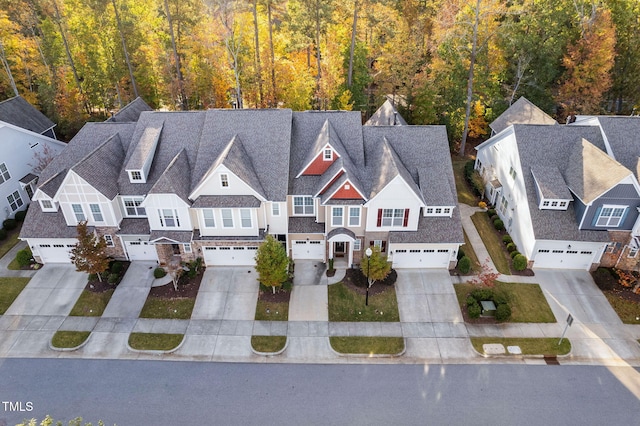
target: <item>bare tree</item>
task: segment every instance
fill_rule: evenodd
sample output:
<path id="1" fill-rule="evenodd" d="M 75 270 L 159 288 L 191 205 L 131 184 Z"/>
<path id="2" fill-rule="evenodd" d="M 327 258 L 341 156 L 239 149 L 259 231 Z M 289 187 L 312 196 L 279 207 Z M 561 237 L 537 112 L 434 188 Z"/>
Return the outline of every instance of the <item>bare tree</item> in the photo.
<path id="1" fill-rule="evenodd" d="M 258 85 L 259 91 L 259 106 L 262 107 L 264 106 L 263 102 L 264 96 L 263 92 L 262 79 L 261 63 L 260 54 L 259 35 L 259 31 L 257 9 L 258 0 L 253 0 L 253 11 L 254 25 L 255 57 L 256 77 Z"/>
<path id="2" fill-rule="evenodd" d="M 186 95 L 184 88 L 184 81 L 181 69 L 180 58 L 177 49 L 174 33 L 172 17 L 169 9 L 168 0 L 164 0 L 165 11 L 169 27 L 169 31 L 171 40 L 176 69 L 181 107 L 183 111 L 188 109 L 188 103 Z"/>
<path id="3" fill-rule="evenodd" d="M 0 60 L 2 63 L 9 79 L 10 84 L 14 92 L 15 96 L 19 96 L 19 93 L 14 79 L 6 57 L 5 51 L 1 39 L 0 42 Z"/>
<path id="4" fill-rule="evenodd" d="M 126 44 L 123 31 L 121 22 L 120 17 L 116 3 L 116 0 L 111 0 L 113 8 L 114 8 L 115 16 L 120 37 L 126 62 L 130 76 L 132 86 L 136 99 L 139 95 L 135 79 Z"/>
<path id="5" fill-rule="evenodd" d="M 348 71 L 348 76 L 347 87 L 351 89 L 352 83 L 353 67 L 354 53 L 355 47 L 357 26 L 358 12 L 358 0 L 354 0 L 354 8 L 352 30 L 351 38 L 350 53 Z"/>
<path id="6" fill-rule="evenodd" d="M 477 0 L 475 11 L 475 17 L 473 25 L 472 48 L 471 52 L 468 78 L 465 117 L 464 126 L 460 147 L 459 156 L 463 157 L 465 154 L 466 141 L 468 134 L 471 109 L 471 105 L 473 93 L 473 87 L 474 69 L 477 51 L 478 33 L 478 29 L 480 14 L 480 8 L 481 0 Z"/>

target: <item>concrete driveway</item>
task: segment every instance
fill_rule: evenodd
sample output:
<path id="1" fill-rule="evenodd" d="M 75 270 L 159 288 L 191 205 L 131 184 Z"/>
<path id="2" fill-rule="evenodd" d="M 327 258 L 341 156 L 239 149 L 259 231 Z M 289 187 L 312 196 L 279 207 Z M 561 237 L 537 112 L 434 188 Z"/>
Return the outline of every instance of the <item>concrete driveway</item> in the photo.
<path id="1" fill-rule="evenodd" d="M 462 317 L 448 270 L 430 269 L 397 269 L 398 276 L 396 284 L 396 288 L 400 318 L 400 322 L 453 323 L 462 322 Z"/>
<path id="2" fill-rule="evenodd" d="M 289 321 L 328 321 L 328 290 L 327 279 L 325 273 L 325 265 L 319 262 L 310 260 L 302 260 L 295 263 L 294 285 L 291 294 L 289 312 Z"/>
<path id="3" fill-rule="evenodd" d="M 48 264 L 39 270 L 5 313 L 6 316 L 15 315 L 67 316 L 87 283 L 87 274 L 75 271 L 75 266 L 68 264 Z"/>
<path id="4" fill-rule="evenodd" d="M 258 275 L 253 267 L 207 267 L 204 274 L 191 318 L 196 319 L 217 320 L 254 320 L 259 287 Z"/>
<path id="5" fill-rule="evenodd" d="M 153 271 L 157 265 L 156 262 L 133 261 L 130 265 L 123 279 L 117 287 L 102 316 L 104 318 L 138 318 L 146 300 L 154 278 Z"/>

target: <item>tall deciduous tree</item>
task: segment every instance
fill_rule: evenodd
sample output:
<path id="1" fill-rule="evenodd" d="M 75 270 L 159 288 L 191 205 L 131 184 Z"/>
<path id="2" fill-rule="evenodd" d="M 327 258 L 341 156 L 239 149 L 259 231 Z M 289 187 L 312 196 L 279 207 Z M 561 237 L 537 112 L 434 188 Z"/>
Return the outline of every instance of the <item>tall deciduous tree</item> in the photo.
<path id="1" fill-rule="evenodd" d="M 361 260 L 360 267 L 361 271 L 368 279 L 368 287 L 370 287 L 377 281 L 384 280 L 389 274 L 391 270 L 391 263 L 388 263 L 387 256 L 381 254 L 380 248 L 374 246 L 372 250 L 371 256 L 367 258 L 366 256 Z"/>
<path id="2" fill-rule="evenodd" d="M 281 287 L 284 282 L 288 279 L 288 268 L 289 260 L 285 249 L 282 244 L 275 239 L 272 235 L 268 235 L 263 243 L 259 247 L 255 257 L 256 265 L 256 269 L 259 275 L 259 279 L 260 283 L 267 287 L 271 287 L 274 295 L 277 287 Z"/>
<path id="3" fill-rule="evenodd" d="M 106 253 L 106 242 L 103 238 L 99 237 L 93 232 L 89 232 L 86 220 L 77 224 L 77 236 L 78 242 L 71 250 L 71 261 L 76 267 L 77 271 L 85 272 L 91 274 L 96 274 L 101 282 L 102 280 L 101 274 L 105 272 L 109 266 L 109 259 Z"/>

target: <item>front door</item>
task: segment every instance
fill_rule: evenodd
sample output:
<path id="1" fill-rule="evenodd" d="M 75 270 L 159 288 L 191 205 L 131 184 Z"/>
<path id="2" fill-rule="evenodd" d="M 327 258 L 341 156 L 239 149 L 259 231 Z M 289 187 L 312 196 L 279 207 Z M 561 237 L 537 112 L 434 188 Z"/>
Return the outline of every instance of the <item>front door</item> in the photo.
<path id="1" fill-rule="evenodd" d="M 337 257 L 344 257 L 345 253 L 345 242 L 335 242 L 334 245 L 334 256 Z"/>

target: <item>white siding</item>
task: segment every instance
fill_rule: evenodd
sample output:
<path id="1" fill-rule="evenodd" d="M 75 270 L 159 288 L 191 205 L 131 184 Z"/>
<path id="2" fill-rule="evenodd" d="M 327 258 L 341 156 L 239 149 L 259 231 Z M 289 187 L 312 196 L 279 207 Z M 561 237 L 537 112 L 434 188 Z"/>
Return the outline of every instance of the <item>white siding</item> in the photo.
<path id="1" fill-rule="evenodd" d="M 377 231 L 391 231 L 395 230 L 408 231 L 413 231 L 417 230 L 420 211 L 421 203 L 414 192 L 404 181 L 401 177 L 397 176 L 371 200 L 366 205 L 366 229 L 368 232 Z M 410 209 L 409 218 L 407 227 L 377 227 L 377 221 L 378 209 Z"/>
<path id="2" fill-rule="evenodd" d="M 189 207 L 185 202 L 176 195 L 172 194 L 149 194 L 145 199 L 142 205 L 146 208 L 147 217 L 150 225 L 150 230 L 191 230 L 193 229 L 190 218 Z M 178 215 L 180 226 L 172 227 L 162 227 L 158 213 L 158 209 L 171 209 L 176 210 Z"/>
<path id="3" fill-rule="evenodd" d="M 263 203 L 263 208 L 266 208 L 267 219 L 269 227 L 269 233 L 274 234 L 284 234 L 288 233 L 288 227 L 287 202 L 273 202 L 271 203 Z M 279 204 L 280 212 L 279 216 L 272 216 L 272 204 Z"/>
<path id="4" fill-rule="evenodd" d="M 220 165 L 210 173 L 200 186 L 191 194 L 189 198 L 194 200 L 201 195 L 252 195 L 262 200 L 264 198 L 254 190 L 245 182 L 223 165 Z M 222 187 L 220 175 L 222 174 L 226 174 L 228 179 L 229 187 Z"/>
<path id="5" fill-rule="evenodd" d="M 204 228 L 204 217 L 201 209 L 197 209 L 198 213 L 198 222 L 201 234 L 204 236 L 259 236 L 259 230 L 257 218 L 258 209 L 247 209 L 251 212 L 252 228 L 242 228 L 241 221 L 240 210 L 239 208 L 227 209 L 231 211 L 233 220 L 233 227 L 229 228 L 224 228 L 223 223 L 222 210 L 228 210 L 226 209 L 213 209 L 215 228 Z"/>
<path id="6" fill-rule="evenodd" d="M 113 206 L 114 201 L 110 200 L 98 191 L 73 171 L 69 171 L 65 179 L 58 192 L 57 196 L 66 221 L 67 225 L 72 226 L 76 226 L 78 222 L 72 208 L 72 204 L 79 204 L 81 205 L 89 226 L 118 226 L 121 216 L 116 213 L 118 209 Z M 96 222 L 91 213 L 90 204 L 98 204 L 103 217 L 103 222 Z"/>

